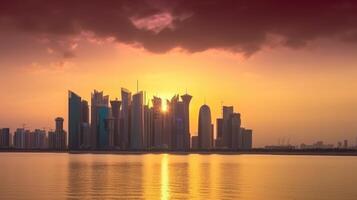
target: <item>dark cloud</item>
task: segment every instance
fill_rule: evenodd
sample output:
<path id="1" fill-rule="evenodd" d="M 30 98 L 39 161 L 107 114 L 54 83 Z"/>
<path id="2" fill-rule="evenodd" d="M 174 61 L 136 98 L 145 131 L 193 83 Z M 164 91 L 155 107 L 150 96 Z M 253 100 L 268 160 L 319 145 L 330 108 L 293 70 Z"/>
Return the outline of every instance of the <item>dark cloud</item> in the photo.
<path id="1" fill-rule="evenodd" d="M 130 44 L 139 44 L 148 50 L 154 52 L 164 52 L 176 47 L 182 48 L 190 52 L 195 52 L 213 48 L 219 48 L 242 53 L 249 55 L 257 51 L 270 41 L 268 36 L 273 35 L 280 38 L 281 45 L 298 48 L 317 38 L 347 38 L 343 41 L 355 41 L 357 33 L 357 1 L 339 0 L 299 0 L 295 1 L 279 0 L 196 0 L 192 1 L 176 0 L 168 1 L 144 0 L 129 0 L 125 1 L 115 0 L 98 1 L 90 0 L 85 1 L 73 0 L 54 1 L 48 0 L 1 0 L 0 5 L 0 22 L 2 27 L 9 29 L 13 28 L 23 32 L 37 33 L 68 37 L 77 35 L 83 31 L 91 31 L 98 37 L 113 37 L 119 42 Z"/>

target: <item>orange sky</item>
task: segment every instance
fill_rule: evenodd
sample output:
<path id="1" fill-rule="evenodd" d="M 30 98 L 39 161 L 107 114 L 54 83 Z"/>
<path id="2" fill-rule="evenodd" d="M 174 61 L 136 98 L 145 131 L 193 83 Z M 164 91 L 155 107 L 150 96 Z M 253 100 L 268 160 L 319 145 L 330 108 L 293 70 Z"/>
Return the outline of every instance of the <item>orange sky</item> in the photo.
<path id="1" fill-rule="evenodd" d="M 334 143 L 338 140 L 349 139 L 354 143 L 357 132 L 357 97 L 355 93 L 357 86 L 355 79 L 357 72 L 354 67 L 357 63 L 353 55 L 348 53 L 349 46 L 344 46 L 343 56 L 324 47 L 333 45 L 321 41 L 309 48 L 298 50 L 283 48 L 267 48 L 248 58 L 241 55 L 222 50 L 209 50 L 199 53 L 187 53 L 179 48 L 163 54 L 152 54 L 143 49 L 107 41 L 100 42 L 78 41 L 77 57 L 65 60 L 55 59 L 51 61 L 35 60 L 31 63 L 17 66 L 3 71 L 0 81 L 1 85 L 0 126 L 15 129 L 25 122 L 29 128 L 54 127 L 54 117 L 63 116 L 67 122 L 67 89 L 73 90 L 90 102 L 90 93 L 93 89 L 102 90 L 113 99 L 120 96 L 120 87 L 126 87 L 135 93 L 137 80 L 139 80 L 139 88 L 146 91 L 149 96 L 156 95 L 168 99 L 175 93 L 184 93 L 186 89 L 193 96 L 190 116 L 192 133 L 196 135 L 199 107 L 205 102 L 210 106 L 213 120 L 221 115 L 221 103 L 234 106 L 236 111 L 241 113 L 243 126 L 254 129 L 254 145 L 259 146 L 275 143 L 282 137 L 294 144 L 319 140 Z M 50 55 L 45 48 L 40 50 Z"/>
<path id="2" fill-rule="evenodd" d="M 334 144 L 345 139 L 354 145 L 357 137 L 357 68 L 356 49 L 357 33 L 357 3 L 353 1 L 297 1 L 293 3 L 286 1 L 232 1 L 228 0 L 212 1 L 149 0 L 72 2 L 68 1 L 5 1 L 0 2 L 0 127 L 10 127 L 13 131 L 24 123 L 30 128 L 54 128 L 54 117 L 63 116 L 67 127 L 67 90 L 72 90 L 90 102 L 90 94 L 94 89 L 102 90 L 113 99 L 120 96 L 120 88 L 125 87 L 135 93 L 137 79 L 141 90 L 146 90 L 149 97 L 153 95 L 169 99 L 176 93 L 183 94 L 187 90 L 193 96 L 190 117 L 192 134 L 196 135 L 199 107 L 205 102 L 210 106 L 213 120 L 221 116 L 221 105 L 234 105 L 235 111 L 241 113 L 243 126 L 254 130 L 254 146 L 258 147 L 284 140 L 293 144 L 310 143 L 319 140 Z"/>

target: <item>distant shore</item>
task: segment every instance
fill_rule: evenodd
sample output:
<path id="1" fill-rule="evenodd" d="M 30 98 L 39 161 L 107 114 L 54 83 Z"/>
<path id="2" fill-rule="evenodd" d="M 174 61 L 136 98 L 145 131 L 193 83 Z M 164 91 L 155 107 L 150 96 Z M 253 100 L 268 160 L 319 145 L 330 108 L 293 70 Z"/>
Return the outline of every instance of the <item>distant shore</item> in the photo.
<path id="1" fill-rule="evenodd" d="M 105 154 L 128 155 L 156 154 L 171 154 L 178 155 L 201 154 L 208 155 L 212 154 L 229 155 L 307 155 L 330 156 L 357 156 L 357 150 L 353 149 L 320 149 L 298 150 L 284 150 L 258 149 L 246 150 L 234 151 L 221 149 L 217 150 L 198 150 L 182 151 L 160 150 L 98 150 L 66 150 L 60 151 L 54 150 L 32 149 L 0 149 L 0 153 L 9 153 L 13 152 L 24 153 L 58 153 L 81 154 Z"/>

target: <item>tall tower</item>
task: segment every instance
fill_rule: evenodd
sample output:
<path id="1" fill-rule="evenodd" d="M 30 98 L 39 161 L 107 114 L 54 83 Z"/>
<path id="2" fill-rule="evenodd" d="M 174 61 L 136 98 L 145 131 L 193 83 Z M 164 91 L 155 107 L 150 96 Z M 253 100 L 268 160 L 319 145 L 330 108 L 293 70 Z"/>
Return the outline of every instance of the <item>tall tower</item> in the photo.
<path id="1" fill-rule="evenodd" d="M 80 148 L 81 119 L 82 119 L 81 114 L 81 97 L 69 90 L 68 95 L 68 124 L 69 140 L 69 144 L 68 146 L 70 150 L 75 150 Z M 60 128 L 62 133 L 63 129 L 63 118 L 61 122 L 61 118 L 56 118 L 56 131 L 57 133 L 57 128 Z"/>
<path id="2" fill-rule="evenodd" d="M 153 110 L 153 146 L 156 147 L 161 147 L 163 138 L 163 123 L 162 106 L 162 102 L 161 98 L 154 96 L 152 100 Z"/>
<path id="3" fill-rule="evenodd" d="M 120 142 L 121 140 L 120 148 L 123 149 L 127 149 L 129 148 L 130 134 L 130 111 L 131 99 L 131 95 L 130 91 L 124 88 L 122 88 L 121 91 L 122 106 L 121 113 L 121 119 Z"/>
<path id="4" fill-rule="evenodd" d="M 202 105 L 199 111 L 198 130 L 198 147 L 201 149 L 211 149 L 212 147 L 213 142 L 212 139 L 212 134 L 211 115 L 210 108 L 206 105 Z"/>
<path id="5" fill-rule="evenodd" d="M 190 133 L 190 129 L 189 122 L 190 124 L 189 117 L 189 105 L 192 98 L 192 96 L 186 93 L 186 94 L 181 96 L 181 98 L 183 102 L 183 128 L 184 136 L 183 140 L 184 146 L 184 150 L 189 150 L 190 148 L 190 137 L 191 139 Z"/>
<path id="6" fill-rule="evenodd" d="M 57 117 L 55 120 L 56 124 L 56 129 L 52 136 L 52 143 L 54 144 L 54 148 L 59 150 L 63 150 L 66 149 L 67 134 L 66 133 L 63 129 L 63 123 L 64 119 L 61 117 Z M 70 144 L 72 145 L 70 149 L 70 150 L 74 150 L 79 148 L 79 146 L 73 146 L 76 145 L 80 145 L 74 142 L 79 142 L 79 131 L 78 134 L 72 135 L 72 137 L 76 136 L 75 137 L 76 141 L 72 141 L 74 140 L 73 138 L 69 140 L 71 143 Z M 78 123 L 78 127 L 79 129 L 79 125 Z"/>
<path id="7" fill-rule="evenodd" d="M 80 134 L 80 148 L 89 148 L 90 146 L 90 134 L 89 115 L 89 106 L 87 101 L 86 100 L 82 100 L 81 107 L 81 115 Z"/>
<path id="8" fill-rule="evenodd" d="M 99 92 L 95 90 L 94 91 L 91 96 L 91 148 L 93 149 L 102 148 L 106 148 L 104 147 L 107 143 L 106 138 L 107 138 L 106 134 L 107 134 L 105 127 L 106 120 L 105 119 L 109 117 L 109 106 L 108 108 L 109 100 L 109 95 L 103 96 L 103 92 Z"/>
<path id="9" fill-rule="evenodd" d="M 142 91 L 133 95 L 133 98 L 131 112 L 131 131 L 130 148 L 133 149 L 142 149 L 143 147 L 144 127 L 144 112 L 143 97 L 143 93 Z"/>
<path id="10" fill-rule="evenodd" d="M 56 118 L 55 119 L 55 125 L 56 123 L 55 131 L 58 132 L 62 132 L 63 130 L 63 125 L 64 119 L 62 117 L 58 117 Z"/>
<path id="11" fill-rule="evenodd" d="M 223 124 L 222 131 L 222 138 L 221 143 L 222 147 L 226 147 L 227 148 L 231 146 L 232 135 L 230 133 L 229 127 L 230 129 L 229 122 L 230 117 L 233 113 L 233 106 L 223 106 L 223 119 L 222 126 Z"/>
<path id="12" fill-rule="evenodd" d="M 229 134 L 231 137 L 228 141 L 228 147 L 235 150 L 243 148 L 242 147 L 242 142 L 241 123 L 241 118 L 240 113 L 232 113 L 229 120 Z"/>
<path id="13" fill-rule="evenodd" d="M 115 147 L 119 147 L 120 143 L 120 111 L 121 101 L 119 101 L 116 99 L 117 100 L 110 101 L 111 106 L 112 110 L 112 116 L 114 120 L 114 133 L 113 144 Z"/>

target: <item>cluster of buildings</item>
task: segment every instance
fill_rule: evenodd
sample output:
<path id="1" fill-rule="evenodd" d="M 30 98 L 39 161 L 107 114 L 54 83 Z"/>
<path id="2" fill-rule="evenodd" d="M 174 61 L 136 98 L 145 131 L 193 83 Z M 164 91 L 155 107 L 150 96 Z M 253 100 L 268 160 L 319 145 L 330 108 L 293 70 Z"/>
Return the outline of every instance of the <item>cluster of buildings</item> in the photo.
<path id="1" fill-rule="evenodd" d="M 72 91 L 68 91 L 68 134 L 63 128 L 63 118 L 59 117 L 55 119 L 56 129 L 48 132 L 38 129 L 31 131 L 24 128 L 18 128 L 12 136 L 8 128 L 0 129 L 0 148 L 32 149 L 75 150 L 169 150 L 177 151 L 202 150 L 224 149 L 231 150 L 252 149 L 252 130 L 241 127 L 241 117 L 239 113 L 235 113 L 232 106 L 223 106 L 223 114 L 222 118 L 217 119 L 216 138 L 214 136 L 214 125 L 212 121 L 210 108 L 206 104 L 201 106 L 198 118 L 198 129 L 197 136 L 191 136 L 190 130 L 189 107 L 192 96 L 187 93 L 181 96 L 175 95 L 169 100 L 164 100 L 155 96 L 151 99 L 147 101 L 145 92 L 139 91 L 133 94 L 127 89 L 121 88 L 121 100 L 116 99 L 110 100 L 108 95 L 105 95 L 101 92 L 94 90 L 91 96 L 90 104 Z M 165 104 L 167 109 L 162 109 Z"/>
<path id="2" fill-rule="evenodd" d="M 46 132 L 46 130 L 40 129 L 36 129 L 33 131 L 28 130 L 24 128 L 18 128 L 12 135 L 9 128 L 4 128 L 0 129 L 0 148 L 4 148 L 27 149 L 37 149 L 37 150 L 41 149 L 62 150 L 66 150 L 67 148 L 66 143 L 67 145 L 67 133 L 63 129 L 63 118 L 59 117 L 55 119 L 56 123 L 56 127 L 55 131 Z"/>
<path id="3" fill-rule="evenodd" d="M 121 88 L 121 102 L 117 99 L 109 101 L 109 96 L 95 90 L 91 95 L 91 104 L 89 107 L 88 102 L 73 92 L 69 91 L 69 126 L 68 130 L 69 136 L 68 148 L 72 150 L 89 149 L 151 150 L 149 149 L 158 149 L 187 151 L 191 149 L 201 149 L 208 150 L 216 148 L 229 149 L 248 149 L 252 148 L 252 130 L 242 128 L 241 124 L 240 113 L 233 113 L 233 107 L 223 106 L 223 118 L 217 120 L 217 139 L 214 138 L 214 127 L 211 120 L 211 115 L 210 108 L 206 105 L 201 106 L 199 114 L 198 135 L 192 137 L 190 132 L 189 107 L 192 96 L 188 94 L 173 96 L 170 100 L 166 100 L 167 109 L 163 111 L 163 99 L 154 96 L 151 100 L 151 107 L 146 99 L 145 92 L 139 91 L 133 95 L 128 89 Z"/>
<path id="4" fill-rule="evenodd" d="M 357 141 L 356 139 L 356 144 L 354 147 L 352 144 L 352 146 L 348 144 L 348 140 L 343 140 L 343 142 L 337 142 L 337 145 L 331 144 L 327 144 L 322 141 L 318 141 L 310 144 L 301 143 L 300 146 L 296 146 L 289 144 L 285 144 L 271 145 L 265 146 L 265 149 L 274 150 L 293 150 L 297 149 L 304 150 L 317 150 L 336 149 L 357 149 Z"/>

